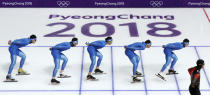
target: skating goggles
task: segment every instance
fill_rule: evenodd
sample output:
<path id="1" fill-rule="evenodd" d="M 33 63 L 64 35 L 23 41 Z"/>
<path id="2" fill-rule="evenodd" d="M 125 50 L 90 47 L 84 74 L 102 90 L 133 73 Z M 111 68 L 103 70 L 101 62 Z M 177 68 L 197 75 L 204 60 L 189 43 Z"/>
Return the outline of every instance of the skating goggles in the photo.
<path id="1" fill-rule="evenodd" d="M 151 47 L 151 43 L 149 43 L 145 45 L 150 45 Z"/>
<path id="2" fill-rule="evenodd" d="M 110 42 L 113 41 L 111 40 L 113 39 L 109 39 L 105 41 Z"/>
<path id="3" fill-rule="evenodd" d="M 36 41 L 38 39 L 34 38 L 32 39 L 30 39 Z"/>
<path id="4" fill-rule="evenodd" d="M 77 42 L 79 41 L 72 41 L 72 42 L 74 45 L 79 43 Z"/>
<path id="5" fill-rule="evenodd" d="M 183 43 L 184 45 L 188 44 L 189 46 L 189 42 L 185 42 Z"/>

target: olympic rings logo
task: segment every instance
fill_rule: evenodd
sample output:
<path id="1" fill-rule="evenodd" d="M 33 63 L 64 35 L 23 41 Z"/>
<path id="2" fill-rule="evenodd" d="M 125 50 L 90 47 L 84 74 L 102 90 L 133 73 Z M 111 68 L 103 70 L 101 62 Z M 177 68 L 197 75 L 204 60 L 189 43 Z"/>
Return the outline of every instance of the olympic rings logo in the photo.
<path id="1" fill-rule="evenodd" d="M 59 5 L 61 7 L 68 7 L 70 5 L 70 1 L 57 1 L 57 5 Z"/>
<path id="2" fill-rule="evenodd" d="M 153 7 L 161 7 L 163 5 L 163 1 L 150 1 L 150 5 Z"/>

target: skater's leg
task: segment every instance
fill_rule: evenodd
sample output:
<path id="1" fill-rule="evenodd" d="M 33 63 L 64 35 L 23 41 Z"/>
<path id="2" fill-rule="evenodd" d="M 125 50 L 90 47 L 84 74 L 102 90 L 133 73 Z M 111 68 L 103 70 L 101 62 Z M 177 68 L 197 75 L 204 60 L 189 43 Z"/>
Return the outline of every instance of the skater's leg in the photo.
<path id="1" fill-rule="evenodd" d="M 137 66 L 138 65 L 136 61 L 137 61 L 135 53 L 131 51 L 126 49 L 125 54 L 126 54 L 133 65 L 133 76 L 136 76 L 136 72 Z"/>
<path id="2" fill-rule="evenodd" d="M 88 52 L 91 60 L 91 64 L 89 68 L 89 72 L 88 75 L 91 75 L 92 72 L 96 62 L 96 52 L 95 48 L 91 47 L 88 47 Z"/>
<path id="3" fill-rule="evenodd" d="M 53 57 L 54 61 L 54 63 L 55 67 L 54 67 L 51 81 L 52 84 L 58 84 L 61 82 L 57 80 L 56 79 L 56 75 L 60 67 L 60 64 L 61 56 L 60 52 L 56 50 L 52 50 L 51 53 Z"/>
<path id="4" fill-rule="evenodd" d="M 138 76 L 140 72 L 137 73 L 137 70 L 140 58 L 138 58 L 140 57 L 136 55 L 132 58 L 135 58 L 133 60 L 135 61 L 132 61 L 133 65 L 133 82 L 140 82 L 141 80 L 142 79 L 138 79 L 137 76 Z M 134 62 L 134 63 L 133 64 L 133 62 Z"/>
<path id="5" fill-rule="evenodd" d="M 161 72 L 164 72 L 168 65 L 170 64 L 171 60 L 171 56 L 166 55 L 166 62 L 163 66 L 161 70 Z"/>
<path id="6" fill-rule="evenodd" d="M 8 75 L 12 75 L 11 74 L 16 63 L 16 58 L 18 57 L 14 54 L 11 54 L 11 63 L 9 67 Z"/>
<path id="7" fill-rule="evenodd" d="M 172 54 L 172 57 L 173 61 L 172 61 L 170 69 L 174 70 L 172 69 L 174 69 L 174 65 L 175 65 L 178 59 L 176 55 L 174 54 Z"/>
<path id="8" fill-rule="evenodd" d="M 21 57 L 21 59 L 19 69 L 22 69 L 25 62 L 26 57 L 24 53 L 20 50 L 16 51 L 18 52 L 17 55 Z"/>
<path id="9" fill-rule="evenodd" d="M 136 58 L 137 67 L 137 69 L 139 64 L 140 58 L 136 53 L 135 60 Z"/>
<path id="10" fill-rule="evenodd" d="M 136 76 L 136 72 L 137 68 L 138 65 L 136 61 L 136 57 L 131 58 L 130 60 L 133 65 L 133 76 Z"/>
<path id="11" fill-rule="evenodd" d="M 96 62 L 96 51 L 94 47 L 90 46 L 87 48 L 91 61 L 91 64 L 89 68 L 89 71 L 87 76 L 87 80 L 90 80 L 88 79 L 92 80 L 96 80 L 96 78 L 91 75 L 92 72 Z"/>
<path id="12" fill-rule="evenodd" d="M 93 70 L 96 62 L 96 56 L 94 55 L 92 56 L 90 56 L 91 62 L 91 64 L 89 68 L 89 73 L 92 73 Z"/>
<path id="13" fill-rule="evenodd" d="M 61 60 L 63 60 L 62 66 L 61 69 L 59 78 L 66 78 L 70 77 L 70 76 L 63 74 L 65 68 L 68 61 L 68 58 L 63 54 L 61 54 Z"/>
<path id="14" fill-rule="evenodd" d="M 139 82 L 142 80 L 140 79 L 137 78 L 137 74 L 136 73 L 139 61 L 139 56 L 137 56 L 134 52 L 127 49 L 126 48 L 125 54 L 126 54 L 133 65 L 133 82 Z"/>
<path id="15" fill-rule="evenodd" d="M 96 55 L 98 58 L 97 62 L 97 66 L 96 69 L 99 69 L 99 67 L 103 58 L 103 55 L 98 51 L 97 50 Z"/>
<path id="16" fill-rule="evenodd" d="M 55 78 L 60 66 L 60 58 L 54 58 L 54 62 L 55 66 L 53 72 L 53 76 L 52 76 L 54 80 Z"/>
<path id="17" fill-rule="evenodd" d="M 68 61 L 68 58 L 63 54 L 61 54 L 61 58 L 63 61 L 62 65 L 61 72 L 63 72 L 65 68 Z"/>

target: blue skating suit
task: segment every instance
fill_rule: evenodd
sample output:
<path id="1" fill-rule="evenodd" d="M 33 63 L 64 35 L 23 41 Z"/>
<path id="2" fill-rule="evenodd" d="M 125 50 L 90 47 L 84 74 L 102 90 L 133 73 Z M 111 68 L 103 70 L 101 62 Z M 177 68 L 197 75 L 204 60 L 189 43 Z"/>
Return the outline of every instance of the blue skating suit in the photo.
<path id="1" fill-rule="evenodd" d="M 125 53 L 128 57 L 132 63 L 133 65 L 133 75 L 137 75 L 136 74 L 137 69 L 140 59 L 138 55 L 133 52 L 136 50 L 144 50 L 146 47 L 146 43 L 144 42 L 138 42 L 131 44 L 125 47 L 126 48 Z"/>
<path id="2" fill-rule="evenodd" d="M 95 64 L 96 62 L 96 56 L 99 57 L 97 61 L 97 67 L 99 67 L 101 63 L 103 56 L 103 55 L 97 50 L 102 48 L 105 47 L 106 43 L 106 42 L 102 40 L 98 40 L 100 41 L 96 41 L 91 43 L 90 42 L 87 49 L 91 60 L 91 64 L 89 70 L 89 72 L 92 72 Z"/>
<path id="3" fill-rule="evenodd" d="M 12 42 L 11 43 L 10 47 L 9 45 L 9 49 L 11 60 L 11 65 L 10 63 L 8 74 L 11 74 L 14 66 L 15 66 L 16 62 L 16 60 L 17 56 L 21 57 L 20 65 L 19 68 L 22 68 L 25 62 L 26 57 L 25 54 L 18 48 L 24 47 L 30 44 L 31 43 L 31 39 L 29 38 L 22 38 L 24 39 L 19 39 L 15 40 Z"/>
<path id="4" fill-rule="evenodd" d="M 60 67 L 60 60 L 63 60 L 63 62 L 61 70 L 64 70 L 68 61 L 68 59 L 65 55 L 60 52 L 70 49 L 71 45 L 70 42 L 64 42 L 59 44 L 58 44 L 51 48 L 51 53 L 54 59 L 55 69 L 54 67 L 53 73 L 53 77 L 56 77 L 56 75 Z"/>
<path id="5" fill-rule="evenodd" d="M 179 50 L 183 48 L 184 48 L 184 44 L 182 43 L 177 43 L 179 42 L 175 43 L 170 43 L 163 47 L 164 49 L 164 53 L 166 58 L 166 62 L 163 66 L 161 70 L 161 72 L 165 72 L 164 71 L 170 63 L 171 63 L 171 67 L 169 68 L 173 69 L 174 66 L 178 59 L 177 56 L 172 52 L 175 50 Z M 172 64 L 171 61 L 172 59 L 173 59 Z"/>

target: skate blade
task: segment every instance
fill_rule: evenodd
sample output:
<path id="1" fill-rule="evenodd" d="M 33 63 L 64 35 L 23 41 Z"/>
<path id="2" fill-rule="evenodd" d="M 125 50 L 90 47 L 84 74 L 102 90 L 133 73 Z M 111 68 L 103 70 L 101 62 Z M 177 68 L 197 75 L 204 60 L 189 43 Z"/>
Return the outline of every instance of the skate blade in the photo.
<path id="1" fill-rule="evenodd" d="M 142 81 L 132 81 L 131 84 L 137 83 L 141 83 L 145 81 L 140 80 Z"/>
<path id="2" fill-rule="evenodd" d="M 93 73 L 93 75 L 101 75 L 106 74 L 108 73 Z"/>
<path id="3" fill-rule="evenodd" d="M 6 81 L 2 81 L 5 82 L 19 82 L 16 80 L 4 80 Z"/>
<path id="4" fill-rule="evenodd" d="M 51 83 L 51 85 L 59 85 L 61 83 Z"/>
<path id="5" fill-rule="evenodd" d="M 142 75 L 138 75 L 135 77 L 145 77 Z M 131 77 L 133 77 L 132 75 Z"/>
<path id="6" fill-rule="evenodd" d="M 26 73 L 28 74 L 15 74 L 18 75 L 30 75 L 30 73 Z"/>
<path id="7" fill-rule="evenodd" d="M 155 74 L 157 77 L 165 81 L 167 80 L 160 77 L 162 76 L 160 76 L 156 74 Z"/>
<path id="8" fill-rule="evenodd" d="M 99 79 L 87 79 L 85 80 L 94 81 L 99 81 Z"/>
<path id="9" fill-rule="evenodd" d="M 68 76 L 62 77 L 58 76 L 57 78 L 70 78 L 72 76 Z"/>
<path id="10" fill-rule="evenodd" d="M 144 75 L 137 75 L 137 77 L 144 77 Z"/>
<path id="11" fill-rule="evenodd" d="M 165 75 L 175 75 L 180 73 L 168 73 Z"/>

